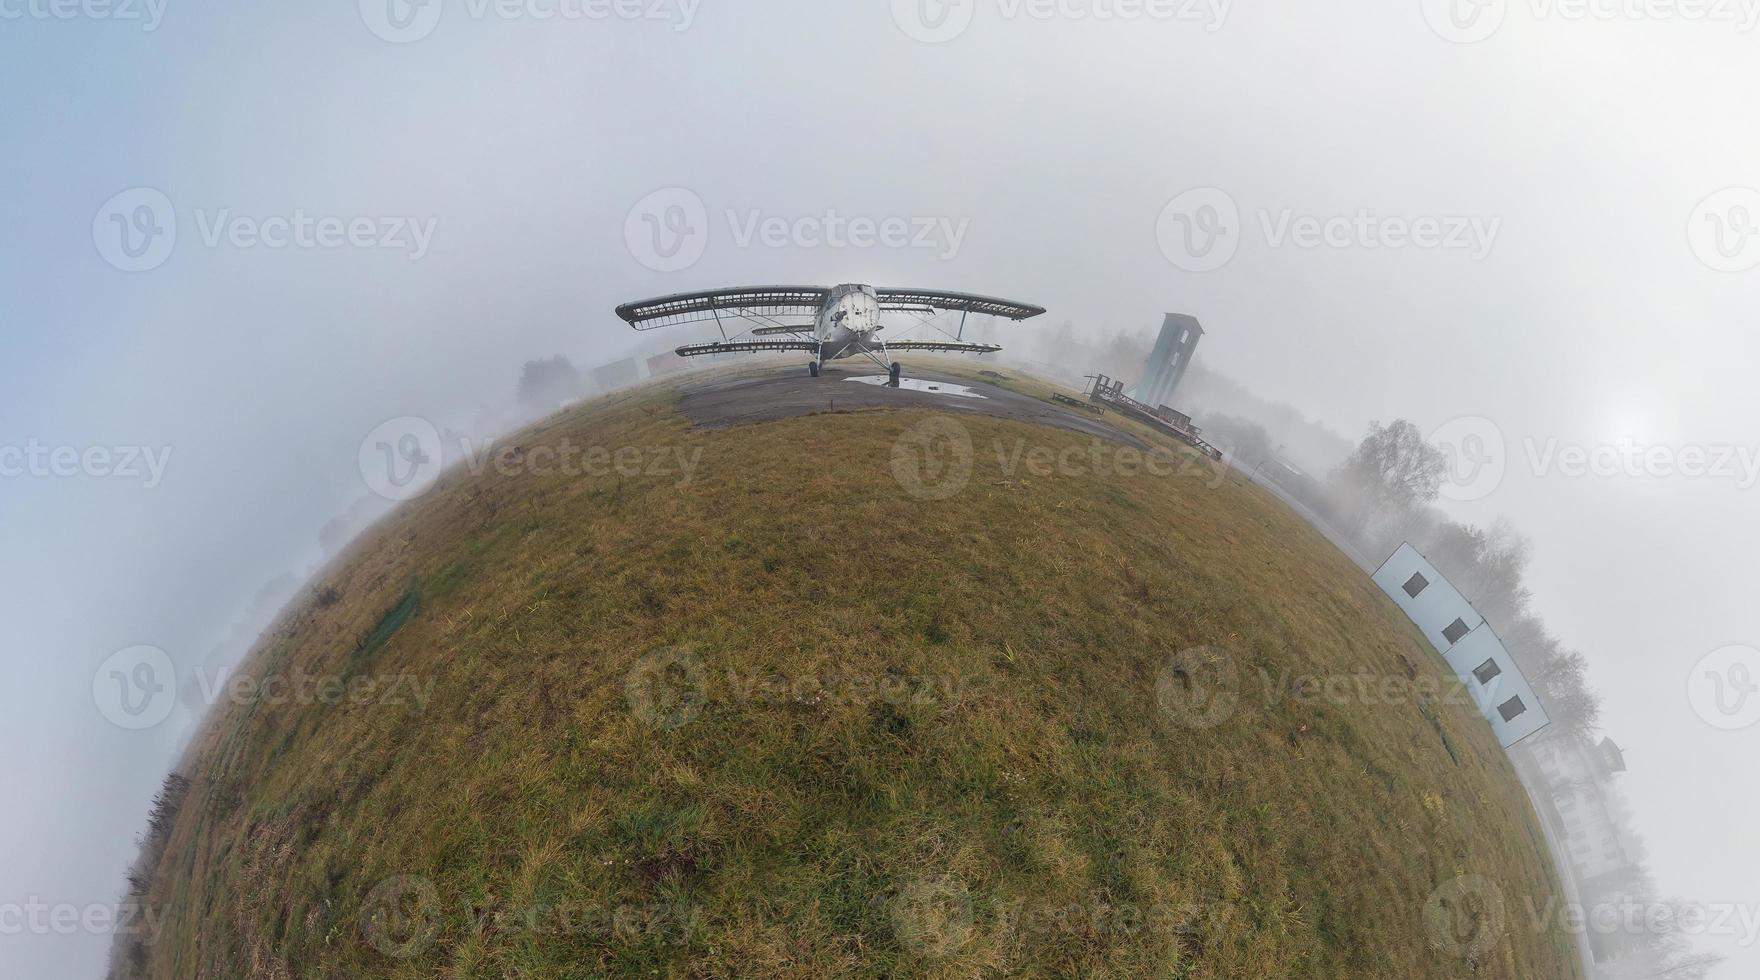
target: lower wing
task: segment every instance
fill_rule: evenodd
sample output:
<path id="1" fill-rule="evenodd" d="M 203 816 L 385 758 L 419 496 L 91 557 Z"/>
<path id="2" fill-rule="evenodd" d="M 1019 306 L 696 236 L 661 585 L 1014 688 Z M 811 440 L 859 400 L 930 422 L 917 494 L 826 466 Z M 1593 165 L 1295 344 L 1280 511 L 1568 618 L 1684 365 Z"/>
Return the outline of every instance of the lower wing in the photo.
<path id="1" fill-rule="evenodd" d="M 714 342 L 682 346 L 676 349 L 676 354 L 681 357 L 688 357 L 726 353 L 747 353 L 771 351 L 798 351 L 817 352 L 820 344 L 816 341 L 794 340 L 771 340 L 765 341 L 730 342 Z"/>

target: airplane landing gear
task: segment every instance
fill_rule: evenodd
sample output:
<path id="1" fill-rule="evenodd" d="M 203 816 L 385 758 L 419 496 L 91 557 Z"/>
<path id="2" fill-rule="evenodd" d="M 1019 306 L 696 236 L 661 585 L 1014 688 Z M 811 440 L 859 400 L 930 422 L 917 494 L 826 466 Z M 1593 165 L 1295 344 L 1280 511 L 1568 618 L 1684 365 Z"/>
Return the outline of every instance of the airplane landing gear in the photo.
<path id="1" fill-rule="evenodd" d="M 820 376 L 821 370 L 820 364 L 816 361 L 814 361 L 809 363 L 808 367 L 810 376 L 816 378 Z"/>
<path id="2" fill-rule="evenodd" d="M 893 362 L 890 366 L 887 387 L 900 388 L 901 372 L 901 367 L 898 362 Z"/>

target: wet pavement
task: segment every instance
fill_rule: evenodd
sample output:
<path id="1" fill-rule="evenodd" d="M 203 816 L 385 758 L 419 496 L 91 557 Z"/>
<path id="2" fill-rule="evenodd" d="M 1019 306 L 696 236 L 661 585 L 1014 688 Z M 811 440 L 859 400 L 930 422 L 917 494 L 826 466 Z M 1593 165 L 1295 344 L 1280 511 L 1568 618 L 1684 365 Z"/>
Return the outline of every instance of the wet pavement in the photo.
<path id="1" fill-rule="evenodd" d="M 1082 413 L 989 384 L 905 364 L 903 378 L 925 383 L 896 389 L 873 383 L 850 383 L 853 379 L 884 376 L 877 368 L 827 365 L 819 378 L 810 377 L 804 363 L 736 377 L 722 377 L 682 383 L 680 409 L 695 426 L 710 428 L 756 423 L 812 414 L 892 408 L 932 409 L 952 413 L 984 414 L 1060 428 L 1146 450 L 1146 443 Z M 944 383 L 950 391 L 929 390 Z"/>

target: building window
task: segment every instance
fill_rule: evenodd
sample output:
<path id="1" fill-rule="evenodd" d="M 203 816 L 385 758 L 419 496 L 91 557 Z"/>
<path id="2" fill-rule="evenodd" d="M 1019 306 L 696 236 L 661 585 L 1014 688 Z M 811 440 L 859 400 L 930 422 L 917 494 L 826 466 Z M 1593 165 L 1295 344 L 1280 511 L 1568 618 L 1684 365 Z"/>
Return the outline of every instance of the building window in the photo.
<path id="1" fill-rule="evenodd" d="M 1404 590 L 1410 597 L 1415 598 L 1428 586 L 1429 582 L 1421 573 L 1415 573 L 1404 585 Z"/>
<path id="2" fill-rule="evenodd" d="M 1487 685 L 1502 673 L 1501 669 L 1493 659 L 1489 659 L 1474 670 L 1474 676 L 1481 685 Z"/>
<path id="3" fill-rule="evenodd" d="M 1498 710 L 1503 720 L 1508 722 L 1525 713 L 1526 707 L 1519 697 L 1515 697 L 1501 705 Z"/>
<path id="4" fill-rule="evenodd" d="M 1471 631 L 1463 619 L 1458 618 L 1443 631 L 1444 638 L 1451 645 L 1456 644 Z"/>

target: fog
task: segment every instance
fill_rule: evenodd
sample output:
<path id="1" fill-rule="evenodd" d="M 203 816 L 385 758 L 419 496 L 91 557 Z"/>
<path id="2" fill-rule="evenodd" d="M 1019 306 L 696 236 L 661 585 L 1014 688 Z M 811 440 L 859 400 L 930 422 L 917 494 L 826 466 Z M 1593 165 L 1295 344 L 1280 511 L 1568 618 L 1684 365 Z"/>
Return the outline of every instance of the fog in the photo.
<path id="1" fill-rule="evenodd" d="M 1760 858 L 1751 846 L 1760 728 L 1717 728 L 1688 692 L 1702 658 L 1729 645 L 1760 646 L 1752 593 L 1760 514 L 1743 460 L 1757 452 L 1760 246 L 1746 238 L 1759 211 L 1760 141 L 1750 103 L 1760 84 L 1760 41 L 1739 19 L 1685 16 L 1685 7 L 1492 4 L 1498 30 L 1470 44 L 1418 0 L 1347 7 L 1289 2 L 1171 5 L 1172 16 L 1101 19 L 1084 3 L 1041 18 L 1005 0 L 948 4 L 945 23 L 908 4 L 665 3 L 597 18 L 534 17 L 553 7 L 434 0 L 400 29 L 373 3 L 117 7 L 0 0 L 0 237 L 0 447 L 0 523 L 4 740 L 13 805 L 0 823 L 0 903 L 100 906 L 117 900 L 152 798 L 204 706 L 186 695 L 161 724 L 130 731 L 95 708 L 94 677 L 112 654 L 143 644 L 164 650 L 185 680 L 230 663 L 345 535 L 391 506 L 371 494 L 358 460 L 364 438 L 384 421 L 413 415 L 477 439 L 514 425 L 522 364 L 559 354 L 584 369 L 708 336 L 700 326 L 639 337 L 610 313 L 617 302 L 730 284 L 861 282 L 981 291 L 1047 306 L 1044 319 L 996 328 L 997 341 L 1042 350 L 1063 323 L 1091 343 L 1155 330 L 1168 310 L 1203 320 L 1202 368 L 1356 442 L 1373 420 L 1407 419 L 1431 433 L 1458 419 L 1489 420 L 1505 444 L 1503 479 L 1444 510 L 1481 526 L 1505 516 L 1534 541 L 1528 584 L 1549 627 L 1589 657 L 1604 730 L 1629 750 L 1622 784 L 1667 894 L 1760 908 Z M 97 976 L 109 937 L 84 929 L 0 930 L 0 974 Z M 1674 464 L 1571 468 L 1567 449 L 1630 446 Z M 1716 978 L 1756 976 L 1760 948 L 1712 936 L 1699 947 L 1728 957 Z M 139 450 L 136 467 L 84 455 L 92 447 Z M 1731 466 L 1690 466 L 1695 446 Z M 1218 232 L 1228 254 L 1188 247 Z"/>

